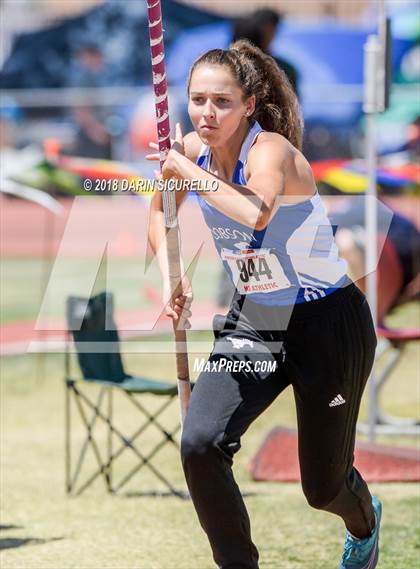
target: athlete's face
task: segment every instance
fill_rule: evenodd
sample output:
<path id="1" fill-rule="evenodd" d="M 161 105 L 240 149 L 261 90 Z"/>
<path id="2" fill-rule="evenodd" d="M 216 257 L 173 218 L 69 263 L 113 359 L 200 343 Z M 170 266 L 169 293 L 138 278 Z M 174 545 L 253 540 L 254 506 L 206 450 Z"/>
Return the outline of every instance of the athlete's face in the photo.
<path id="1" fill-rule="evenodd" d="M 195 69 L 192 75 L 190 85 L 188 111 L 194 127 L 203 142 L 213 147 L 225 145 L 235 133 L 241 124 L 247 122 L 255 107 L 255 97 L 253 96 L 245 100 L 242 90 L 226 66 L 201 64 Z"/>

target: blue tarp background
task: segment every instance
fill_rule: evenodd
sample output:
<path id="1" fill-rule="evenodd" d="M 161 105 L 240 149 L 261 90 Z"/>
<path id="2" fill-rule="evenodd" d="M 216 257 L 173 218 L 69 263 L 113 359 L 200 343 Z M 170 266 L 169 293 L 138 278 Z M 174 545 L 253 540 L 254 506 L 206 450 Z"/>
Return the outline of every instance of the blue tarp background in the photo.
<path id="1" fill-rule="evenodd" d="M 339 96 L 335 104 L 314 101 L 316 90 L 326 85 L 332 93 L 335 85 L 363 85 L 363 46 L 369 33 L 374 33 L 373 29 L 366 29 L 341 25 L 334 22 L 304 24 L 288 20 L 278 31 L 272 47 L 273 54 L 280 56 L 296 66 L 300 77 L 299 90 L 302 96 L 302 102 L 306 120 L 321 117 L 326 120 L 350 123 L 358 119 L 361 114 L 361 104 L 347 102 L 341 104 Z M 167 66 L 169 80 L 175 84 L 181 85 L 185 84 L 190 66 L 199 54 L 214 47 L 227 47 L 231 37 L 231 25 L 226 21 L 185 31 L 175 40 L 168 55 Z M 392 47 L 394 71 L 398 70 L 403 56 L 412 45 L 412 41 L 394 38 Z"/>
<path id="2" fill-rule="evenodd" d="M 106 84 L 111 85 L 135 85 L 151 83 L 150 59 L 146 2 L 142 1 L 130 1 L 111 0 L 105 4 L 98 6 L 79 16 L 42 30 L 18 35 L 15 40 L 12 50 L 0 73 L 0 84 L 2 88 L 16 89 L 29 88 L 57 88 L 66 86 L 73 53 L 80 44 L 93 42 L 102 49 L 107 65 Z M 219 17 L 172 0 L 162 0 L 166 49 L 168 49 L 183 30 L 205 24 L 215 23 L 221 21 Z"/>

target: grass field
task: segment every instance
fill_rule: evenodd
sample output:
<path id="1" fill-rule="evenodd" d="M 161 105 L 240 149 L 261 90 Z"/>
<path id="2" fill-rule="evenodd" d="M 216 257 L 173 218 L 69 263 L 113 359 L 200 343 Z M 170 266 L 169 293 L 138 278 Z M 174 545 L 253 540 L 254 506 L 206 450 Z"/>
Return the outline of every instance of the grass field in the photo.
<path id="1" fill-rule="evenodd" d="M 102 264 L 99 271 L 91 271 L 94 260 L 69 258 L 53 262 L 36 259 L 3 259 L 0 274 L 0 315 L 3 323 L 21 319 L 36 319 L 42 306 L 42 316 L 63 316 L 65 301 L 68 295 L 87 295 L 90 291 L 90 286 L 94 283 L 94 292 L 106 288 L 114 293 L 118 308 L 124 310 L 145 308 L 148 302 L 145 292 L 146 286 L 157 290 L 156 283 L 161 283 L 157 263 L 150 264 L 146 273 L 143 257 L 134 258 L 113 258 Z M 211 298 L 216 287 L 220 266 L 217 260 L 207 260 L 199 263 L 199 268 L 194 277 L 194 291 L 196 300 Z M 43 294 L 46 289 L 46 282 L 50 282 L 49 294 L 44 298 Z M 90 275 L 86 281 L 85 277 L 86 273 Z"/>
<path id="2" fill-rule="evenodd" d="M 1 569 L 210 569 L 214 566 L 208 544 L 196 518 L 191 502 L 165 496 L 153 497 L 142 494 L 163 489 L 147 471 L 132 479 L 122 495 L 108 496 L 100 479 L 80 497 L 66 497 L 64 485 L 64 370 L 62 354 L 25 354 L 1 359 L 1 446 L 2 456 L 1 479 Z M 332 515 L 316 511 L 308 507 L 298 484 L 255 483 L 250 478 L 247 465 L 269 430 L 276 425 L 295 426 L 295 413 L 293 399 L 289 388 L 252 426 L 242 441 L 242 449 L 235 460 L 235 475 L 243 491 L 252 521 L 253 537 L 260 550 L 261 569 L 333 569 L 337 567 L 342 547 L 344 532 L 342 522 Z M 420 520 L 419 486 L 414 484 L 373 484 L 370 489 L 382 499 L 384 507 L 380 569 L 418 569 L 420 560 L 419 538 Z M 384 392 L 384 405 L 387 411 L 406 416 L 418 414 L 419 398 L 419 350 L 417 344 L 410 344 L 400 365 L 395 371 Z M 128 354 L 124 356 L 127 371 L 157 378 L 174 379 L 174 364 L 172 355 L 155 356 Z M 177 451 L 168 447 L 155 462 L 166 472 L 177 487 L 185 488 Z M 117 425 L 133 432 L 137 428 L 139 417 L 123 399 L 116 399 L 114 403 Z M 393 323 L 413 326 L 418 323 L 419 310 L 409 305 L 392 317 Z M 27 308 L 19 313 L 19 295 L 8 296 L 10 313 L 28 319 L 34 304 L 28 301 Z M 115 477 L 132 464 L 128 452 L 115 469 Z M 176 403 L 164 418 L 171 426 L 177 422 L 178 409 Z M 414 446 L 417 442 L 408 438 L 386 439 L 380 441 Z M 72 431 L 75 445 L 81 442 L 82 430 L 79 422 Z M 145 445 L 159 439 L 159 435 L 151 430 Z M 360 414 L 366 417 L 366 399 Z M 91 452 L 88 464 L 94 464 Z"/>

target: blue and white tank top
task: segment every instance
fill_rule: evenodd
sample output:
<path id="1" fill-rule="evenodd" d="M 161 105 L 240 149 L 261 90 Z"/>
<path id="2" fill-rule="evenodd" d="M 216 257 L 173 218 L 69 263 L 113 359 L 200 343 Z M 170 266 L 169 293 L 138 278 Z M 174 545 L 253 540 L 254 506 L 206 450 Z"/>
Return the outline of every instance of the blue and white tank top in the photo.
<path id="1" fill-rule="evenodd" d="M 201 196 L 197 195 L 206 223 L 211 230 L 216 248 L 223 263 L 239 293 L 247 295 L 254 302 L 266 305 L 289 305 L 313 301 L 332 293 L 346 282 L 347 263 L 339 257 L 332 227 L 318 192 L 313 197 L 296 204 L 280 204 L 266 228 L 262 230 L 252 229 L 230 218 L 208 203 Z M 256 121 L 244 140 L 232 179 L 233 183 L 246 185 L 244 170 L 249 150 L 262 129 Z M 208 170 L 211 159 L 211 148 L 203 144 L 196 162 L 201 168 Z"/>

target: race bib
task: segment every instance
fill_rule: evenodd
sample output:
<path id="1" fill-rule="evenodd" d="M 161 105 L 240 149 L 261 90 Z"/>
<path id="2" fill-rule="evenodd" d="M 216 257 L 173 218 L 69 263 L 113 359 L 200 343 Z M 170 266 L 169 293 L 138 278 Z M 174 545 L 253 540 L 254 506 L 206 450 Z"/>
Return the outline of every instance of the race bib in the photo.
<path id="1" fill-rule="evenodd" d="M 267 293 L 282 289 L 289 288 L 291 285 L 285 274 L 277 257 L 267 249 L 247 249 L 240 251 L 234 251 L 226 249 L 222 249 L 221 254 L 221 259 L 227 262 L 232 272 L 233 279 L 237 289 L 240 294 L 260 293 Z"/>

